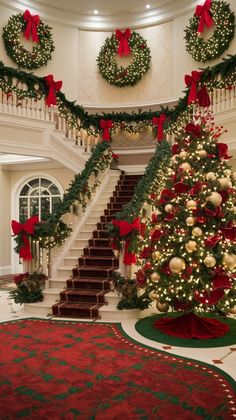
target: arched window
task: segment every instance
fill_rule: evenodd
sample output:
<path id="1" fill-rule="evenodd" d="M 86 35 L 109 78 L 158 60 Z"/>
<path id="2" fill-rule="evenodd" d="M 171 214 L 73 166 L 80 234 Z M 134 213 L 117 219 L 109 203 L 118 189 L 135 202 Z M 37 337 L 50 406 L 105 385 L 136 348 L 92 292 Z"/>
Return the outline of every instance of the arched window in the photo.
<path id="1" fill-rule="evenodd" d="M 55 207 L 57 203 L 61 201 L 62 195 L 59 189 L 54 182 L 46 178 L 42 177 L 37 177 L 26 182 L 20 192 L 19 197 L 19 219 L 20 223 L 24 223 L 28 218 L 34 215 L 38 215 L 40 220 L 46 220 L 49 214 L 53 212 Z"/>

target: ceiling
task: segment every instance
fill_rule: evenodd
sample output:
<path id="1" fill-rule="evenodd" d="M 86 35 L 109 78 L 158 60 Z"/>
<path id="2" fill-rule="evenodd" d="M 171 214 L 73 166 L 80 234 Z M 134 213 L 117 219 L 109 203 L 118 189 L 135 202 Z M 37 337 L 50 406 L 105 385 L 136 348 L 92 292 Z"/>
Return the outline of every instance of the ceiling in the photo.
<path id="1" fill-rule="evenodd" d="M 79 27 L 80 29 L 97 30 L 113 30 L 117 28 L 123 28 L 128 26 L 132 28 L 150 26 L 172 18 L 172 17 L 193 9 L 198 3 L 202 3 L 202 0 L 130 0 L 120 0 L 118 1 L 106 0 L 30 0 L 2 0 L 0 3 L 4 4 L 18 10 L 24 10 L 27 8 L 33 13 L 37 13 L 44 17 L 54 21 L 58 21 Z M 146 4 L 150 5 L 149 9 L 146 8 Z M 97 10 L 98 14 L 94 14 L 94 10 Z"/>

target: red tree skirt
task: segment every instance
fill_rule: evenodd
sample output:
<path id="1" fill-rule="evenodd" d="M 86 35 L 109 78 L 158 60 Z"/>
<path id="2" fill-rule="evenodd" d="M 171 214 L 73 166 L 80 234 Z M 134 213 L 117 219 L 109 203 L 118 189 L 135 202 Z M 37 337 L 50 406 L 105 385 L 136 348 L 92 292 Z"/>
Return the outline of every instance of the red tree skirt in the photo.
<path id="1" fill-rule="evenodd" d="M 219 337 L 224 336 L 229 329 L 228 325 L 219 321 L 215 319 L 198 316 L 191 312 L 174 318 L 162 318 L 154 322 L 154 327 L 169 335 L 182 338 L 189 338 L 202 339 L 215 338 Z"/>

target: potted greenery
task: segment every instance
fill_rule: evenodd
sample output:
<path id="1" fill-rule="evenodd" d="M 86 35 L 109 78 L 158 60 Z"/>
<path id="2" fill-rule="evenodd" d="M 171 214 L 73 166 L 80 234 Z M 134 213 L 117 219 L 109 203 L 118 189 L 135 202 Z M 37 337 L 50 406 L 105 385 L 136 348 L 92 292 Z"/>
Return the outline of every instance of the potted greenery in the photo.
<path id="1" fill-rule="evenodd" d="M 35 272 L 30 274 L 27 272 L 14 276 L 14 282 L 16 285 L 16 289 L 9 292 L 11 297 L 15 303 L 21 303 L 19 304 L 28 303 L 41 302 L 43 299 L 43 289 L 45 285 L 45 280 L 48 278 L 43 274 Z"/>

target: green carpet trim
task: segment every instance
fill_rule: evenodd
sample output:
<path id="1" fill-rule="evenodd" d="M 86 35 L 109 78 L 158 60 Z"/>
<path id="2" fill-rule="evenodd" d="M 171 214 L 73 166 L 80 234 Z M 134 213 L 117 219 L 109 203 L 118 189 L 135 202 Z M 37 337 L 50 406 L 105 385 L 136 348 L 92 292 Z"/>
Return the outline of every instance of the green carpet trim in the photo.
<path id="1" fill-rule="evenodd" d="M 137 332 L 144 337 L 157 342 L 174 346 L 194 348 L 206 348 L 227 346 L 236 344 L 236 320 L 230 318 L 209 314 L 204 314 L 205 317 L 214 318 L 219 320 L 229 325 L 231 329 L 222 337 L 211 339 L 202 339 L 204 340 L 181 338 L 170 336 L 165 334 L 153 326 L 155 321 L 167 315 L 165 313 L 160 315 L 155 315 L 151 316 L 141 319 L 136 323 L 135 327 Z M 170 313 L 167 317 L 175 317 L 180 315 L 175 313 Z"/>

